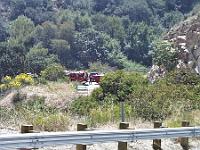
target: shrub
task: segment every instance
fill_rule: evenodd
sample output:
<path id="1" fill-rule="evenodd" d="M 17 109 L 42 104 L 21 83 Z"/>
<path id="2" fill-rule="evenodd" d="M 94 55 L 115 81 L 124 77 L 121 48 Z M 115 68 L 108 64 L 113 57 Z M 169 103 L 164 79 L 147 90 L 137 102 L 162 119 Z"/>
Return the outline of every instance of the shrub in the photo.
<path id="1" fill-rule="evenodd" d="M 35 117 L 30 120 L 34 127 L 38 128 L 38 129 L 51 132 L 52 131 L 65 131 L 68 127 L 69 123 L 69 119 L 68 116 L 62 113 L 56 112 L 58 113 L 50 114 L 40 113 L 36 115 L 35 116 Z"/>
<path id="2" fill-rule="evenodd" d="M 100 84 L 101 88 L 102 88 L 104 97 L 109 94 L 114 95 L 117 99 L 119 101 L 123 101 L 128 100 L 129 96 L 136 88 L 142 84 L 143 85 L 147 84 L 147 79 L 146 79 L 141 75 L 143 74 L 137 73 L 126 73 L 122 71 L 117 71 L 115 72 L 109 73 L 105 75 Z"/>
<path id="3" fill-rule="evenodd" d="M 74 101 L 72 102 L 71 107 L 71 111 L 74 113 L 81 115 L 87 115 L 89 114 L 91 109 L 93 109 L 97 108 L 98 105 L 97 100 L 96 102 L 93 98 L 89 97 L 80 97 L 78 98 Z"/>
<path id="4" fill-rule="evenodd" d="M 18 89 L 22 86 L 27 85 L 31 85 L 35 82 L 34 81 L 33 77 L 24 73 L 22 73 L 18 75 L 14 78 L 13 79 L 9 76 L 4 77 L 2 80 L 2 83 L 4 84 L 0 84 L 0 88 L 1 92 L 3 92 L 10 89 Z"/>
<path id="5" fill-rule="evenodd" d="M 192 70 L 188 68 L 186 69 L 176 69 L 172 71 L 168 74 L 166 78 L 167 80 L 166 82 L 175 84 L 179 84 L 192 85 L 190 86 L 196 85 L 200 83 L 200 76 L 195 73 L 191 71 Z"/>
<path id="6" fill-rule="evenodd" d="M 18 75 L 17 75 L 14 80 L 15 83 L 20 83 L 22 85 L 30 85 L 34 83 L 34 80 L 32 76 L 30 75 L 24 74 L 26 73 L 22 73 Z"/>
<path id="7" fill-rule="evenodd" d="M 49 66 L 43 71 L 41 71 L 41 74 L 42 78 L 46 79 L 47 80 L 54 81 L 58 81 L 56 80 L 64 78 L 65 74 L 64 73 L 64 69 L 61 65 L 57 64 L 54 64 Z"/>
<path id="8" fill-rule="evenodd" d="M 105 124 L 111 122 L 118 122 L 121 118 L 121 113 L 120 104 L 113 104 L 103 103 L 103 105 L 99 105 L 98 108 L 92 109 L 90 109 L 90 111 L 88 115 L 88 122 L 90 125 L 95 126 L 99 124 Z M 126 120 L 130 120 L 130 118 L 134 116 L 134 114 L 130 105 L 125 104 L 125 114 Z"/>

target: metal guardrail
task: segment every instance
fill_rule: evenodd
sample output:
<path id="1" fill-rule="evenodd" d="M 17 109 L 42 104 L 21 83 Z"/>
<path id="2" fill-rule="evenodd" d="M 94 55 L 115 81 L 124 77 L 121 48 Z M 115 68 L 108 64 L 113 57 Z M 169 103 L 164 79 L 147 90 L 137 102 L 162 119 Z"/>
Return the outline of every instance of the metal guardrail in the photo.
<path id="1" fill-rule="evenodd" d="M 16 134 L 10 135 L 0 135 L 0 149 L 3 150 L 13 149 L 20 148 L 40 148 L 48 146 L 55 146 L 71 144 L 85 144 L 85 145 L 89 144 L 106 143 L 123 141 L 124 142 L 130 142 L 138 140 L 143 140 L 160 139 L 167 138 L 190 137 L 199 137 L 200 135 L 200 127 L 186 127 L 184 128 L 173 128 L 151 129 L 129 130 L 117 130 L 109 131 L 105 130 L 101 131 L 91 131 L 61 132 L 39 133 Z"/>

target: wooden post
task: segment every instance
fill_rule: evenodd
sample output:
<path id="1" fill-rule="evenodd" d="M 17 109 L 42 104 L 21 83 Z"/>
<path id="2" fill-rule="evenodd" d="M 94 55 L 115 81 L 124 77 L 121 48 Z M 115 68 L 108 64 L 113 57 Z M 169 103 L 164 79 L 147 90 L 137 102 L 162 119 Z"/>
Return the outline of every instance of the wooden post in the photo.
<path id="1" fill-rule="evenodd" d="M 153 142 L 153 149 L 156 150 L 161 150 L 161 139 L 154 139 Z M 160 128 L 162 126 L 162 122 L 160 122 L 156 121 L 155 123 L 154 121 L 154 128 Z"/>
<path id="2" fill-rule="evenodd" d="M 127 142 L 118 142 L 118 150 L 127 150 Z M 125 122 L 121 122 L 119 126 L 119 129 L 128 129 L 129 127 L 129 123 Z"/>
<path id="3" fill-rule="evenodd" d="M 87 125 L 86 124 L 82 124 L 81 123 L 77 124 L 77 131 L 85 131 L 87 129 Z M 76 150 L 86 150 L 86 145 L 77 144 L 79 145 L 76 146 Z"/>
<path id="4" fill-rule="evenodd" d="M 21 125 L 21 133 L 23 134 L 28 133 L 32 133 L 33 131 L 33 125 Z M 32 150 L 30 149 L 22 148 L 19 150 Z"/>
<path id="5" fill-rule="evenodd" d="M 188 150 L 189 148 L 189 139 L 185 137 L 182 137 L 180 141 L 182 143 L 180 143 L 182 147 L 184 150 Z M 182 121 L 182 127 L 189 127 L 189 122 L 187 121 Z"/>
<path id="6" fill-rule="evenodd" d="M 24 133 L 22 134 L 27 133 L 32 133 L 33 131 L 33 125 L 22 125 L 21 128 L 21 133 Z"/>

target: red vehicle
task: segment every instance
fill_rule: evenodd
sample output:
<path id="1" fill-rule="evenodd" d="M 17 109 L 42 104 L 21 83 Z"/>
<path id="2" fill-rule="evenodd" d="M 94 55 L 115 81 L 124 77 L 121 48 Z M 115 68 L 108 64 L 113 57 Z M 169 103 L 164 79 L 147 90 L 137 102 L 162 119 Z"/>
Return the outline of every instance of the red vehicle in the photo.
<path id="1" fill-rule="evenodd" d="M 89 76 L 90 82 L 95 82 L 99 83 L 101 78 L 105 75 L 104 74 L 100 74 L 97 72 L 91 72 Z"/>
<path id="2" fill-rule="evenodd" d="M 81 82 L 86 81 L 87 83 L 88 79 L 88 73 L 84 71 L 80 71 L 76 72 L 70 72 L 69 75 L 68 75 L 71 81 L 77 81 Z"/>
<path id="3" fill-rule="evenodd" d="M 100 74 L 97 72 L 91 72 L 89 75 L 89 81 L 92 82 L 96 82 L 95 79 L 96 77 L 94 76 Z"/>
<path id="4" fill-rule="evenodd" d="M 97 75 L 93 75 L 93 81 L 99 83 L 101 79 L 104 75 L 105 74 L 95 74 Z"/>

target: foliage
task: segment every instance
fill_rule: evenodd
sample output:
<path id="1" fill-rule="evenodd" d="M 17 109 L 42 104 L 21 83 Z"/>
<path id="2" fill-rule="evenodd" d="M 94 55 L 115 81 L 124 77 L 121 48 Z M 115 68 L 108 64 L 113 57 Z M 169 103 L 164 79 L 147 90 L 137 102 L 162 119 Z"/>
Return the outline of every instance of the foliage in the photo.
<path id="1" fill-rule="evenodd" d="M 145 84 L 147 82 L 146 80 L 141 74 L 137 73 L 126 73 L 121 71 L 117 71 L 115 72 L 109 73 L 105 75 L 100 84 L 101 87 L 105 96 L 110 94 L 116 96 L 116 99 L 119 101 L 126 101 L 131 93 L 141 84 Z"/>
<path id="2" fill-rule="evenodd" d="M 0 86 L 0 91 L 3 92 L 10 89 L 17 89 L 21 87 L 21 86 L 30 85 L 34 84 L 34 80 L 32 76 L 30 75 L 24 74 L 26 73 L 22 73 L 18 75 L 14 78 L 13 78 L 9 76 L 5 76 L 2 80 Z"/>
<path id="3" fill-rule="evenodd" d="M 98 104 L 94 99 L 86 97 L 80 97 L 78 98 L 74 101 L 73 102 L 71 105 L 71 111 L 74 113 L 81 115 L 85 115 L 91 112 L 90 111 L 90 110 L 95 108 L 99 105 Z"/>
<path id="4" fill-rule="evenodd" d="M 45 69 L 46 70 L 41 71 L 41 77 L 47 80 L 52 81 L 58 81 L 56 80 L 60 79 L 64 78 L 65 74 L 64 73 L 64 69 L 61 65 L 57 64 L 53 64 L 49 66 Z"/>
<path id="5" fill-rule="evenodd" d="M 93 62 L 95 63 L 90 63 L 89 66 L 89 71 L 92 72 L 97 72 L 106 73 L 112 70 L 115 70 L 115 68 L 113 68 L 107 64 L 103 64 L 100 62 Z"/>
<path id="6" fill-rule="evenodd" d="M 44 56 L 51 60 L 57 57 L 59 62 L 67 68 L 72 69 L 89 68 L 90 63 L 100 62 L 103 64 L 107 64 L 112 67 L 120 69 L 126 68 L 128 70 L 142 70 L 143 67 L 135 65 L 135 62 L 149 67 L 152 63 L 152 57 L 151 52 L 153 48 L 152 43 L 155 43 L 155 40 L 162 38 L 162 33 L 170 28 L 177 23 L 185 18 L 186 14 L 192 11 L 193 7 L 200 3 L 196 0 L 192 0 L 188 1 L 184 0 L 105 0 L 73 0 L 75 1 L 63 0 L 56 1 L 48 0 L 1 0 L 0 4 L 2 8 L 0 11 L 2 15 L 0 19 L 0 43 L 0 59 L 0 77 L 8 75 L 15 75 L 26 71 L 38 73 L 43 70 L 46 60 L 42 61 L 40 55 L 31 56 L 38 43 L 43 48 L 47 49 L 48 54 Z M 163 51 L 154 51 L 156 53 L 166 53 Z"/>
<path id="7" fill-rule="evenodd" d="M 178 53 L 172 46 L 172 44 L 167 41 L 162 40 L 164 41 L 159 41 L 154 44 L 153 53 L 152 51 L 153 62 L 158 65 L 164 65 L 165 68 L 167 68 L 167 70 L 170 70 L 174 68 L 177 63 L 177 58 L 176 60 Z"/>
<path id="8" fill-rule="evenodd" d="M 48 49 L 46 49 L 38 46 L 33 48 L 27 53 L 26 58 L 26 65 L 28 69 L 26 69 L 32 73 L 36 73 L 39 74 L 40 72 L 46 68 L 46 66 L 50 65 L 57 62 L 58 61 L 56 55 L 49 55 L 48 53 Z"/>
<path id="9" fill-rule="evenodd" d="M 175 70 L 172 72 L 168 73 L 166 77 L 160 80 L 153 84 L 147 82 L 147 80 L 142 74 L 134 73 L 124 73 L 120 71 L 115 72 L 106 74 L 101 83 L 101 87 L 97 89 L 88 97 L 84 97 L 76 100 L 76 106 L 73 110 L 80 115 L 85 115 L 91 118 L 90 123 L 93 124 L 96 122 L 99 123 L 104 123 L 112 120 L 117 118 L 119 119 L 119 106 L 119 100 L 125 100 L 126 108 L 126 113 L 127 119 L 133 117 L 142 118 L 146 120 L 163 120 L 167 118 L 172 118 L 176 114 L 185 114 L 189 113 L 193 111 L 199 110 L 200 106 L 200 99 L 199 95 L 200 91 L 200 78 L 194 73 L 187 71 L 179 70 Z"/>

